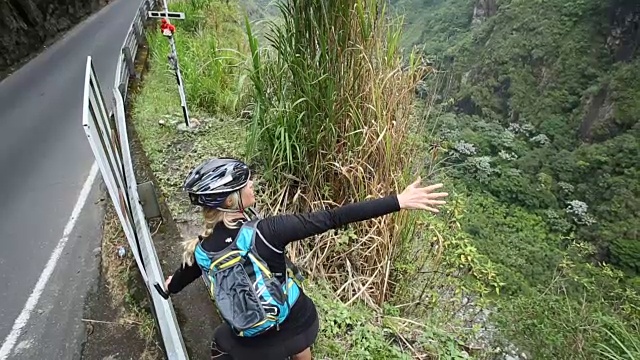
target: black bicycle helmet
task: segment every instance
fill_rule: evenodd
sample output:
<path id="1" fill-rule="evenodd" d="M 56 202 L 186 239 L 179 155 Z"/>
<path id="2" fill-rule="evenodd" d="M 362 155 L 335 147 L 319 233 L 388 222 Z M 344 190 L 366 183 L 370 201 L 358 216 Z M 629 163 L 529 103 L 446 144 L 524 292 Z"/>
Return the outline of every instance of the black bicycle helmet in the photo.
<path id="1" fill-rule="evenodd" d="M 202 163 L 190 172 L 185 181 L 183 186 L 185 190 L 189 195 L 192 204 L 197 205 L 218 208 L 222 205 L 227 197 L 234 192 L 242 189 L 248 182 L 250 178 L 250 171 L 247 165 L 241 161 L 229 158 L 213 158 Z"/>

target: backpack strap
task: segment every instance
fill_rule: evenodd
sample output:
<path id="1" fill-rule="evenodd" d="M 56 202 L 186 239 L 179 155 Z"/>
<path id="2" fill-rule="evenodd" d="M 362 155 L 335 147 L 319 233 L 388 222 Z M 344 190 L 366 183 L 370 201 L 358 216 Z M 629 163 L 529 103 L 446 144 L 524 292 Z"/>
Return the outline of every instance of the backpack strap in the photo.
<path id="1" fill-rule="evenodd" d="M 254 243 L 255 235 L 257 234 L 267 247 L 268 247 L 273 251 L 279 254 L 283 254 L 285 252 L 275 248 L 272 244 L 270 244 L 259 230 L 257 227 L 258 224 L 261 219 L 253 219 L 243 224 L 243 227 L 251 228 L 252 229 L 254 233 L 254 237 L 252 240 L 251 247 L 253 247 Z"/>
<path id="2" fill-rule="evenodd" d="M 265 244 L 266 245 L 273 251 L 279 254 L 283 254 L 284 252 L 280 250 L 277 249 L 266 240 L 260 231 L 256 228 L 257 235 L 258 235 Z"/>
<path id="3" fill-rule="evenodd" d="M 259 223 L 260 219 L 255 219 L 243 223 L 237 237 L 236 236 L 236 240 L 245 229 L 250 229 L 252 235 L 251 238 L 248 248 L 250 251 L 255 248 L 254 247 L 256 234 L 258 232 L 257 227 L 258 222 Z"/>
<path id="4" fill-rule="evenodd" d="M 276 249 L 273 245 L 269 243 L 260 231 L 258 230 L 257 226 L 261 218 L 254 218 L 254 219 L 244 224 L 245 225 L 252 228 L 254 232 L 264 243 L 268 247 L 273 251 L 279 254 L 284 254 L 285 260 L 285 274 L 277 273 L 273 273 L 278 276 L 281 275 L 285 275 L 285 284 L 287 281 L 288 275 L 288 270 L 292 271 L 294 281 L 300 286 L 304 278 L 301 273 L 300 269 L 294 264 L 287 255 L 285 250 L 280 250 Z M 253 247 L 254 243 L 252 242 L 251 246 Z"/>
<path id="5" fill-rule="evenodd" d="M 288 269 L 291 269 L 290 265 L 294 265 L 292 263 L 284 251 L 278 250 L 266 240 L 262 234 L 257 228 L 257 226 L 261 218 L 255 218 L 245 223 L 244 222 L 243 227 L 247 227 L 253 229 L 253 234 L 250 245 L 250 249 L 257 251 L 258 250 L 254 248 L 255 244 L 255 235 L 259 236 L 261 239 L 270 249 L 279 254 L 284 254 L 285 258 L 285 269 L 284 274 L 274 273 L 276 276 L 280 275 L 284 275 L 284 292 L 287 299 L 287 305 L 290 311 L 291 306 L 288 300 L 288 292 L 287 287 L 289 276 Z M 295 270 L 298 268 L 294 266 Z"/>

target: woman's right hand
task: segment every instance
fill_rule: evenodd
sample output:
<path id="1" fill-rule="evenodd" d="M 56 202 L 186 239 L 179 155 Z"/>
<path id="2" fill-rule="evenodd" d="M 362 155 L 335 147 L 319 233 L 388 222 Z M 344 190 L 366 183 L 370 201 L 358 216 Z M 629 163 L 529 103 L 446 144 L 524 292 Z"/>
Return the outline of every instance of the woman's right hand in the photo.
<path id="1" fill-rule="evenodd" d="M 420 187 L 421 178 L 419 176 L 416 181 L 408 186 L 401 194 L 397 195 L 398 201 L 401 209 L 414 210 L 427 210 L 436 213 L 440 212 L 438 211 L 437 206 L 446 204 L 446 201 L 440 200 L 448 196 L 448 193 L 442 192 L 435 193 L 434 190 L 441 188 L 444 185 L 440 183 L 424 187 Z"/>
<path id="2" fill-rule="evenodd" d="M 170 282 L 171 282 L 173 275 L 172 275 L 168 277 L 165 282 L 165 288 L 168 292 Z"/>

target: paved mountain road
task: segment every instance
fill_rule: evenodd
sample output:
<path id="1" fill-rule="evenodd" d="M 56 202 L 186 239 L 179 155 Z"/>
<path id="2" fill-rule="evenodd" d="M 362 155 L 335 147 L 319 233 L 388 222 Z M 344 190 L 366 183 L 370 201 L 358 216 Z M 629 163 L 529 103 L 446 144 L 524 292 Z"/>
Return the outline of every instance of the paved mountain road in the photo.
<path id="1" fill-rule="evenodd" d="M 86 294 L 96 282 L 98 259 L 93 252 L 100 244 L 102 214 L 100 205 L 95 204 L 101 194 L 101 178 L 98 171 L 97 181 L 88 182 L 94 158 L 81 125 L 81 113 L 84 75 L 87 56 L 91 55 L 104 93 L 110 95 L 119 51 L 129 26 L 140 4 L 140 0 L 115 0 L 80 24 L 62 38 L 0 83 L 0 359 L 78 359 L 84 335 L 84 325 L 81 321 Z M 62 253 L 54 254 L 63 245 Z M 111 96 L 105 96 L 109 105 Z M 77 216 L 71 216 L 76 208 Z"/>

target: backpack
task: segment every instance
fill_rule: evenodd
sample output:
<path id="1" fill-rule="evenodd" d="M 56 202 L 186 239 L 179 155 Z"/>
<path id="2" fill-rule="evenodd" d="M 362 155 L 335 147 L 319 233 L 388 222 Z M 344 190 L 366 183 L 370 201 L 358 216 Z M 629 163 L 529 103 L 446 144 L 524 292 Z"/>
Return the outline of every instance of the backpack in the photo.
<path id="1" fill-rule="evenodd" d="M 225 320 L 236 334 L 241 337 L 254 337 L 274 327 L 279 329 L 279 325 L 288 317 L 290 309 L 300 296 L 299 277 L 294 280 L 292 276 L 291 262 L 285 257 L 287 265 L 285 280 L 285 285 L 281 283 L 270 270 L 266 263 L 258 254 L 255 247 L 256 234 L 260 236 L 256 226 L 260 219 L 254 219 L 243 224 L 233 242 L 224 249 L 218 252 L 209 252 L 205 250 L 198 244 L 195 251 L 195 259 L 208 280 L 210 293 L 216 304 L 221 317 Z"/>

